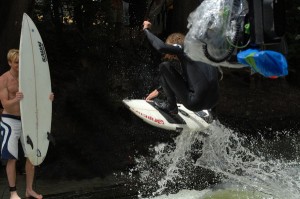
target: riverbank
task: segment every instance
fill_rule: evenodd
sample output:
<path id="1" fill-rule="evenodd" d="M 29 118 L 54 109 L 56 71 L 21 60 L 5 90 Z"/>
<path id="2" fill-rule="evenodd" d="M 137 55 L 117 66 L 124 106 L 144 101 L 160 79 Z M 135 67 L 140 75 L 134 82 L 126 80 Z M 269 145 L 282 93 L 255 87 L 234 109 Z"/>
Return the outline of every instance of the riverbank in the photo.
<path id="1" fill-rule="evenodd" d="M 137 198 L 137 192 L 134 190 L 128 188 L 125 181 L 117 179 L 115 175 L 111 175 L 104 178 L 95 177 L 97 178 L 82 179 L 78 180 L 62 179 L 45 179 L 41 176 L 35 179 L 34 188 L 35 190 L 43 195 L 45 199 L 69 199 L 82 198 L 80 199 L 97 198 L 102 199 L 117 198 L 130 199 Z M 1 175 L 0 184 L 0 188 L 1 199 L 5 199 L 9 198 L 9 193 L 7 183 L 3 169 L 2 168 Z M 17 186 L 19 195 L 24 199 L 25 187 L 25 174 L 17 174 Z"/>

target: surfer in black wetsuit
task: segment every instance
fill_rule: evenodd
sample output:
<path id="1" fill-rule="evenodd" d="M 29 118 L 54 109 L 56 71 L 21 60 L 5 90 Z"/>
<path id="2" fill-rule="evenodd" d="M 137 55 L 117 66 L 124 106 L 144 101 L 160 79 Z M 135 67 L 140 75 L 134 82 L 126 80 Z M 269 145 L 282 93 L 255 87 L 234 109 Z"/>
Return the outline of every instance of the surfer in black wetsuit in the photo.
<path id="1" fill-rule="evenodd" d="M 184 40 L 184 35 L 181 36 L 177 33 L 172 34 L 167 38 L 166 43 L 162 41 L 152 33 L 150 31 L 151 23 L 148 21 L 144 21 L 143 25 L 143 29 L 148 39 L 154 48 L 161 53 L 172 55 L 176 55 L 176 56 L 180 62 L 182 70 L 182 75 L 176 70 L 172 61 L 164 61 L 159 65 L 160 77 L 160 84 L 167 98 L 166 102 L 156 104 L 159 108 L 172 114 L 177 114 L 178 110 L 176 102 L 177 100 L 187 108 L 193 111 L 199 111 L 205 109 L 211 109 L 218 103 L 219 95 L 218 72 L 216 68 L 205 63 L 191 60 L 184 52 L 183 48 Z M 155 90 L 149 94 L 146 100 L 151 100 L 159 95 L 160 89 Z"/>

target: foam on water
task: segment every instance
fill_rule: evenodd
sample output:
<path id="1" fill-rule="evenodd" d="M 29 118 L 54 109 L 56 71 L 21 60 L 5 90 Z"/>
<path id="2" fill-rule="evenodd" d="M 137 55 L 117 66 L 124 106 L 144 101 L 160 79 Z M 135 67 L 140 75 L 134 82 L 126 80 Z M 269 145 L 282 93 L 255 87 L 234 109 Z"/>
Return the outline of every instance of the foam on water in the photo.
<path id="1" fill-rule="evenodd" d="M 204 132 L 210 135 L 208 136 L 202 133 L 192 132 L 182 132 L 179 136 L 175 138 L 173 143 L 160 143 L 150 149 L 152 156 L 136 158 L 137 166 L 135 170 L 139 172 L 141 184 L 140 189 L 140 198 L 170 198 L 170 194 L 173 194 L 171 198 L 176 199 L 185 198 L 204 198 L 203 191 L 207 191 L 211 184 L 217 182 L 220 184 L 234 184 L 235 194 L 243 194 L 249 191 L 254 191 L 261 194 L 261 198 L 269 199 L 282 198 L 296 199 L 300 197 L 300 166 L 298 158 L 290 159 L 283 157 L 276 157 L 268 152 L 268 147 L 273 149 L 277 147 L 272 145 L 272 140 L 256 139 L 240 135 L 240 133 L 235 132 L 216 121 Z M 296 153 L 298 152 L 298 139 L 296 135 L 286 135 L 288 140 L 285 145 Z M 279 141 L 275 139 L 273 144 L 277 145 Z M 279 151 L 283 147 L 278 147 Z"/>

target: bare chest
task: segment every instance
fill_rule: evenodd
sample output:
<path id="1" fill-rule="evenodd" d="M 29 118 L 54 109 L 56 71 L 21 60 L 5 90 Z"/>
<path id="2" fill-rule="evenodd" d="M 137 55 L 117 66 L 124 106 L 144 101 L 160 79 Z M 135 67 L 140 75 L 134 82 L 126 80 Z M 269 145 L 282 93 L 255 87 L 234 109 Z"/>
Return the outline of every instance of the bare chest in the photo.
<path id="1" fill-rule="evenodd" d="M 8 96 L 9 98 L 10 99 L 15 97 L 17 92 L 18 92 L 19 88 L 18 81 L 14 79 L 9 79 L 7 83 Z"/>

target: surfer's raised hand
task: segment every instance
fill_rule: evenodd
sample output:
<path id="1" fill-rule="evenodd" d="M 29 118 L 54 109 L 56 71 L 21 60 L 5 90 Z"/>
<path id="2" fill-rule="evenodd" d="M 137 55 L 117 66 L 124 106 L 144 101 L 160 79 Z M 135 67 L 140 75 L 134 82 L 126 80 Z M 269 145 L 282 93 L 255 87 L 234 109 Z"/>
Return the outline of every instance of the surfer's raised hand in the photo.
<path id="1" fill-rule="evenodd" d="M 159 91 L 156 89 L 150 93 L 146 98 L 146 99 L 144 100 L 149 101 L 155 98 L 159 95 Z"/>
<path id="2" fill-rule="evenodd" d="M 143 30 L 149 28 L 150 29 L 152 24 L 148 21 L 144 21 L 143 24 Z"/>

